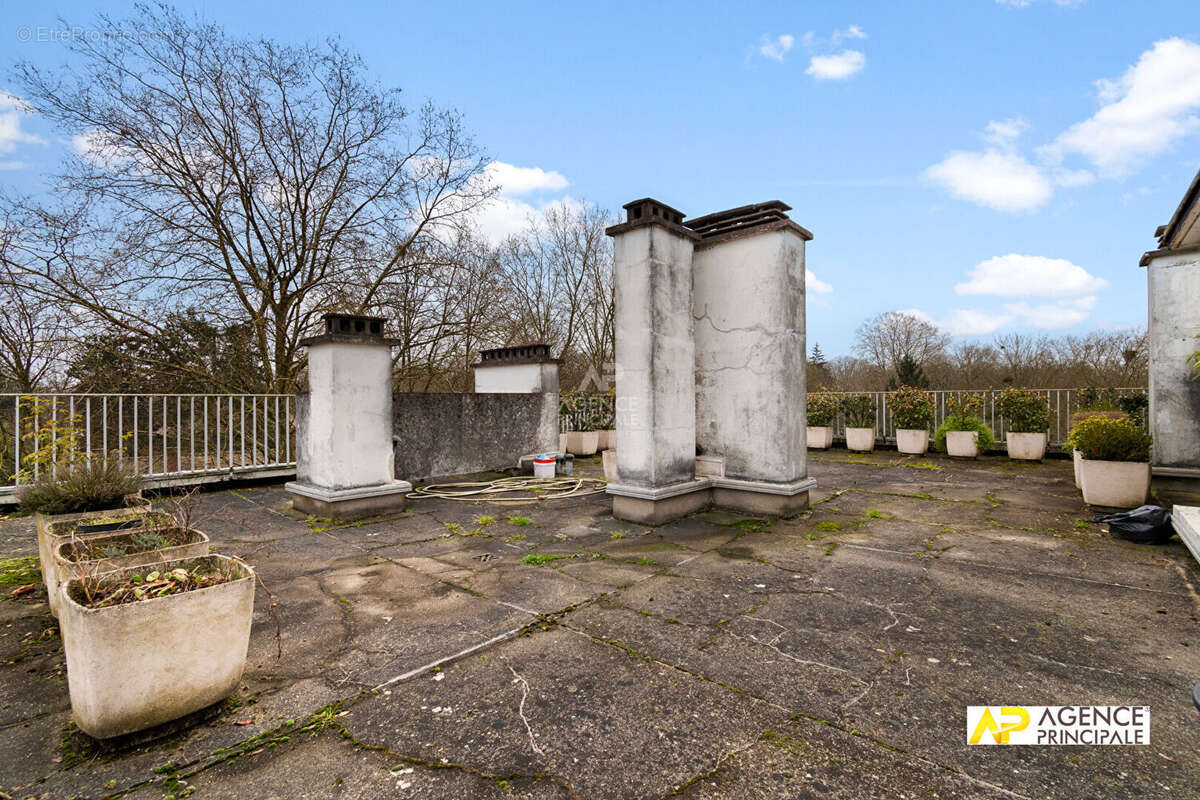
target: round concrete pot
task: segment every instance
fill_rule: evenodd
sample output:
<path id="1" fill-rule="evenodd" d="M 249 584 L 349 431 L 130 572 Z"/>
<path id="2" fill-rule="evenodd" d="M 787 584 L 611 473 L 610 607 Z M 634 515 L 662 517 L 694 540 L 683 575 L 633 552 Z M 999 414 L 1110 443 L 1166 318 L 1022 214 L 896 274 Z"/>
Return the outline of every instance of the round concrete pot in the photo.
<path id="1" fill-rule="evenodd" d="M 47 593 L 50 609 L 53 615 L 58 617 L 58 581 L 55 569 L 55 552 L 61 543 L 70 539 L 77 524 L 83 521 L 98 519 L 127 512 L 131 515 L 140 515 L 144 517 L 152 513 L 151 504 L 138 498 L 140 505 L 131 508 L 57 515 L 45 515 L 38 513 L 34 515 L 38 546 L 40 570 Z M 87 539 L 111 534 L 100 533 L 98 534 L 74 534 L 81 539 Z"/>
<path id="2" fill-rule="evenodd" d="M 1081 459 L 1080 472 L 1084 501 L 1090 505 L 1119 508 L 1133 508 L 1143 504 L 1149 492 L 1151 477 L 1151 464 L 1144 462 L 1118 462 Z"/>
<path id="3" fill-rule="evenodd" d="M 1080 450 L 1074 449 L 1073 454 L 1074 480 L 1076 488 L 1082 488 L 1081 471 L 1082 456 Z"/>
<path id="4" fill-rule="evenodd" d="M 927 452 L 929 444 L 929 432 L 925 429 L 897 429 L 896 434 L 897 449 L 900 453 L 917 455 L 921 455 Z"/>
<path id="5" fill-rule="evenodd" d="M 1047 435 L 1043 433 L 1022 433 L 1009 431 L 1006 436 L 1008 454 L 1011 459 L 1038 461 L 1042 460 L 1045 454 L 1047 445 Z"/>
<path id="6" fill-rule="evenodd" d="M 61 603 L 61 589 L 65 583 L 82 575 L 93 576 L 117 570 L 134 568 L 151 565 L 165 561 L 201 557 L 209 554 L 209 536 L 199 531 L 176 531 L 162 532 L 169 542 L 168 546 L 114 557 L 75 560 L 71 559 L 73 540 L 68 538 L 60 542 L 54 551 L 54 575 L 56 582 L 53 594 Z M 77 538 L 92 548 L 102 548 L 109 545 L 122 546 L 128 543 L 134 531 L 125 530 L 119 533 L 111 533 Z"/>
<path id="7" fill-rule="evenodd" d="M 83 591 L 78 578 L 65 584 L 60 614 L 73 716 L 79 728 L 97 739 L 109 738 L 160 725 L 223 700 L 236 688 L 243 672 L 251 627 L 255 586 L 253 572 L 239 562 L 224 556 L 213 555 L 202 558 L 170 561 L 154 566 L 160 570 L 204 566 L 224 571 L 234 579 L 212 587 L 106 608 L 89 608 L 82 604 Z M 100 581 L 146 573 L 146 567 L 104 574 Z"/>
<path id="8" fill-rule="evenodd" d="M 946 444 L 948 455 L 953 457 L 974 458 L 978 456 L 978 431 L 947 431 L 946 436 Z"/>
<path id="9" fill-rule="evenodd" d="M 599 449 L 599 431 L 573 431 L 568 433 L 567 450 L 574 455 L 587 456 L 594 455 Z"/>
<path id="10" fill-rule="evenodd" d="M 807 447 L 815 449 L 828 449 L 832 446 L 833 438 L 833 428 L 830 426 L 807 426 Z"/>
<path id="11" fill-rule="evenodd" d="M 605 481 L 612 483 L 618 482 L 617 463 L 617 451 L 614 449 L 606 449 L 602 451 L 602 461 Z"/>
<path id="12" fill-rule="evenodd" d="M 847 427 L 845 431 L 847 448 L 852 451 L 865 452 L 869 452 L 874 449 L 875 439 L 875 431 L 873 427 L 867 428 Z"/>

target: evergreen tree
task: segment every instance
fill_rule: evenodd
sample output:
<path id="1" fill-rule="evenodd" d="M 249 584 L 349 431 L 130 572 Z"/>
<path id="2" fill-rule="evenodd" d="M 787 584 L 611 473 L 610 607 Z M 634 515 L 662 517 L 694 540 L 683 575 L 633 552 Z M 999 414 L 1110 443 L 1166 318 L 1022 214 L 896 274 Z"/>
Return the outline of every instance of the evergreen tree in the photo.
<path id="1" fill-rule="evenodd" d="M 887 389 L 892 392 L 901 386 L 910 386 L 923 389 L 928 389 L 930 385 L 929 379 L 924 372 L 922 365 L 909 354 L 905 354 L 896 362 L 896 374 L 888 380 Z"/>

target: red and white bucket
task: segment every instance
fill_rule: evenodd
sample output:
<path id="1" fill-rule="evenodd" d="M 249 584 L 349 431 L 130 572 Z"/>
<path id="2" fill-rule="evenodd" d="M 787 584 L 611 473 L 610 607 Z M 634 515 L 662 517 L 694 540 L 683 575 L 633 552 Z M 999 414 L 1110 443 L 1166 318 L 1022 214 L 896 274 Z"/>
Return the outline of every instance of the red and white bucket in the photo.
<path id="1" fill-rule="evenodd" d="M 534 476 L 540 478 L 551 478 L 555 477 L 556 457 L 551 454 L 539 454 L 534 457 Z"/>

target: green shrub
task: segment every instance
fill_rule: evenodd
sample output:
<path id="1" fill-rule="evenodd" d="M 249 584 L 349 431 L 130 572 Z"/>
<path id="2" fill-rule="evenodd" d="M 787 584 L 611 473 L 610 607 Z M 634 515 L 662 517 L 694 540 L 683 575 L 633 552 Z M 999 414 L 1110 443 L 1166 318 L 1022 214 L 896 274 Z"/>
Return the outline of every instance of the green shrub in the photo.
<path id="1" fill-rule="evenodd" d="M 932 396 L 927 392 L 913 386 L 903 386 L 895 392 L 888 395 L 888 402 L 892 410 L 892 415 L 896 428 L 903 429 L 927 430 L 934 418 L 935 408 Z"/>
<path id="2" fill-rule="evenodd" d="M 1069 440 L 1073 447 L 1079 450 L 1085 459 L 1092 460 L 1130 462 L 1145 462 L 1149 460 L 1152 438 L 1136 423 L 1128 419 L 1095 416 L 1080 421 L 1071 431 Z"/>
<path id="3" fill-rule="evenodd" d="M 839 403 L 836 396 L 826 393 L 814 393 L 807 396 L 807 425 L 817 427 L 827 427 L 833 425 L 839 409 Z"/>
<path id="4" fill-rule="evenodd" d="M 1148 405 L 1148 394 L 1141 389 L 1122 393 L 1117 398 L 1117 406 L 1134 421 L 1140 424 L 1144 418 Z"/>
<path id="5" fill-rule="evenodd" d="M 1050 410 L 1048 400 L 1039 393 L 1030 389 L 1010 387 L 1005 389 L 996 400 L 996 410 L 1006 419 L 1010 432 L 1023 433 L 1043 433 L 1047 431 L 1050 421 Z"/>
<path id="6" fill-rule="evenodd" d="M 946 434 L 950 431 L 973 431 L 978 433 L 977 444 L 980 452 L 984 452 L 992 448 L 994 444 L 994 437 L 990 429 L 976 416 L 953 415 L 947 417 L 941 426 L 936 430 L 934 438 L 935 449 L 946 453 Z"/>
<path id="7" fill-rule="evenodd" d="M 125 496 L 138 492 L 140 482 L 115 458 L 96 458 L 89 464 L 60 465 L 57 478 L 52 478 L 49 470 L 41 472 L 38 479 L 21 487 L 18 492 L 21 508 L 26 511 L 48 514 L 59 514 L 120 508 L 124 505 Z"/>
<path id="8" fill-rule="evenodd" d="M 871 395 L 858 393 L 840 396 L 839 403 L 840 409 L 845 418 L 845 423 L 847 427 L 873 428 L 875 424 L 876 410 L 876 404 L 874 399 Z"/>
<path id="9" fill-rule="evenodd" d="M 981 419 L 984 407 L 984 397 L 980 394 L 973 393 L 969 394 L 957 394 L 947 397 L 946 406 L 948 416 L 965 418 L 970 417 Z"/>

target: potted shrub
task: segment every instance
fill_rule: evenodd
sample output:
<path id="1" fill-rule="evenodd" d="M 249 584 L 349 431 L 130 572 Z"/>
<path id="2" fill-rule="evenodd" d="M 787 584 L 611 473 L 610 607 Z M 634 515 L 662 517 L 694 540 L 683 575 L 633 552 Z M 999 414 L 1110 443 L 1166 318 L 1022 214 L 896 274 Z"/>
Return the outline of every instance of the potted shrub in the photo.
<path id="1" fill-rule="evenodd" d="M 1094 418 L 1121 419 L 1128 419 L 1127 415 L 1121 411 L 1105 409 L 1080 409 L 1071 415 L 1070 428 L 1068 435 L 1068 443 L 1071 444 L 1073 431 L 1084 420 Z M 1074 473 L 1074 480 L 1076 488 L 1082 488 L 1081 470 L 1082 456 L 1079 450 L 1072 445 L 1072 453 Z"/>
<path id="2" fill-rule="evenodd" d="M 1011 387 L 1004 390 L 996 400 L 996 408 L 1008 425 L 1006 437 L 1008 455 L 1011 459 L 1040 461 L 1045 455 L 1047 443 L 1047 431 L 1050 421 L 1050 410 L 1048 400 L 1037 392 L 1030 389 Z"/>
<path id="3" fill-rule="evenodd" d="M 1070 437 L 1072 446 L 1081 453 L 1080 474 L 1084 501 L 1090 505 L 1130 508 L 1142 505 L 1148 495 L 1151 478 L 1150 458 L 1151 436 L 1132 420 L 1102 416 L 1094 416 L 1080 421 L 1072 430 Z"/>
<path id="4" fill-rule="evenodd" d="M 980 452 L 991 448 L 994 441 L 991 431 L 982 420 L 983 396 L 976 394 L 952 397 L 947 400 L 947 417 L 935 433 L 935 446 L 952 457 L 975 458 Z"/>
<path id="5" fill-rule="evenodd" d="M 834 430 L 834 426 L 839 408 L 838 400 L 835 396 L 827 393 L 814 393 L 807 396 L 807 447 L 818 449 L 828 449 L 832 445 Z"/>
<path id="6" fill-rule="evenodd" d="M 252 622 L 255 574 L 246 564 L 225 556 L 211 555 L 71 579 L 63 588 L 61 616 L 70 698 L 75 722 L 86 734 L 102 739 L 138 731 L 173 720 L 225 699 L 236 687 L 243 673 Z"/>
<path id="7" fill-rule="evenodd" d="M 52 568 L 54 586 L 47 585 L 48 595 L 56 600 L 52 607 L 57 609 L 61 586 L 71 579 L 88 574 L 97 574 L 127 568 L 144 566 L 167 560 L 204 556 L 209 554 L 209 537 L 200 531 L 179 526 L 169 516 L 159 514 L 136 520 L 144 524 L 136 529 L 97 535 L 73 535 L 56 537 L 58 543 L 53 552 L 54 558 Z M 82 522 L 76 526 L 76 531 L 88 526 Z"/>
<path id="8" fill-rule="evenodd" d="M 933 420 L 935 408 L 933 399 L 929 393 L 918 388 L 909 386 L 903 386 L 888 396 L 888 401 L 891 408 L 893 421 L 896 427 L 897 451 L 907 454 L 921 455 L 927 451 L 929 442 L 929 427 Z"/>
<path id="9" fill-rule="evenodd" d="M 597 400 L 601 403 L 597 421 L 598 433 L 598 449 L 602 451 L 616 448 L 615 413 L 615 392 L 610 391 Z"/>
<path id="10" fill-rule="evenodd" d="M 845 419 L 845 431 L 847 448 L 853 451 L 866 452 L 873 450 L 875 439 L 875 430 L 876 404 L 874 398 L 867 394 L 858 393 L 844 395 L 840 398 L 839 407 Z"/>

